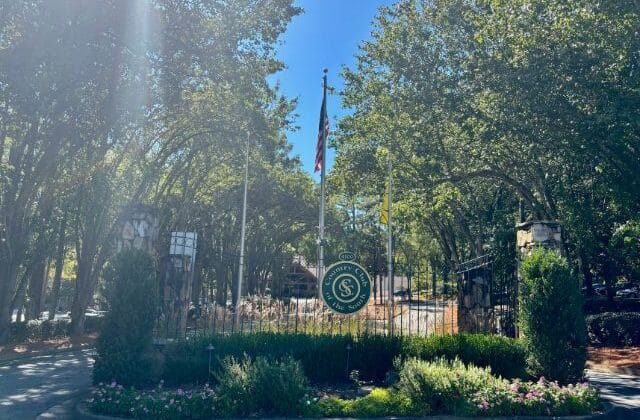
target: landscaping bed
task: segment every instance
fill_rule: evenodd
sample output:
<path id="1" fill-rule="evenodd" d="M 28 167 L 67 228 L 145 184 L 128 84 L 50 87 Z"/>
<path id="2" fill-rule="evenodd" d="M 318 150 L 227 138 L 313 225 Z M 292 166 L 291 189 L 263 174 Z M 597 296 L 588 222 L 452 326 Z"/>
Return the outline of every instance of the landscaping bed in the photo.
<path id="1" fill-rule="evenodd" d="M 563 386 L 543 378 L 527 381 L 525 354 L 521 341 L 502 337 L 472 334 L 422 337 L 322 335 L 275 333 L 254 333 L 223 336 L 198 337 L 168 345 L 157 359 L 163 362 L 163 381 L 155 387 L 125 386 L 109 381 L 99 382 L 88 405 L 96 413 L 137 418 L 199 418 L 247 416 L 338 417 L 421 416 L 429 415 L 490 416 L 514 415 L 545 416 L 584 415 L 598 412 L 600 405 L 597 391 L 584 382 Z M 209 346 L 213 347 L 209 363 Z"/>
<path id="2" fill-rule="evenodd" d="M 356 377 L 351 392 L 346 389 L 332 390 L 325 387 L 311 386 L 303 371 L 301 363 L 291 358 L 277 362 L 262 358 L 238 360 L 233 358 L 224 360 L 222 370 L 215 375 L 216 386 L 206 385 L 187 388 L 165 388 L 163 382 L 151 389 L 141 390 L 125 387 L 116 383 L 99 384 L 88 402 L 93 412 L 124 417 L 165 419 L 255 416 L 318 417 L 362 417 L 448 415 L 465 416 L 557 416 L 594 414 L 601 410 L 597 389 L 584 382 L 562 386 L 542 378 L 536 381 L 509 380 L 493 375 L 489 369 L 466 365 L 458 360 L 451 362 L 442 359 L 431 362 L 411 358 L 403 362 L 397 361 L 394 383 L 384 387 L 374 387 L 367 395 L 357 396 L 358 382 Z"/>

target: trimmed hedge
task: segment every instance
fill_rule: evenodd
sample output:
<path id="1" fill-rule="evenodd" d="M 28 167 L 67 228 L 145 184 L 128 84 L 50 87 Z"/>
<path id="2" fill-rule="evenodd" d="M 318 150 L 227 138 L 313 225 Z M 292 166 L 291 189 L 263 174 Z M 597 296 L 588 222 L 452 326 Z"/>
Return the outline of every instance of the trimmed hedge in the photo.
<path id="1" fill-rule="evenodd" d="M 146 385 L 156 382 L 162 368 L 162 364 L 158 355 L 154 352 L 152 331 L 158 311 L 158 283 L 154 261 L 146 252 L 134 248 L 118 253 L 107 267 L 104 274 L 106 282 L 106 297 L 110 309 L 106 315 L 96 342 L 96 352 L 93 370 L 93 383 L 116 381 L 124 385 Z"/>
<path id="2" fill-rule="evenodd" d="M 518 296 L 519 308 L 519 322 L 527 355 L 528 372 L 535 377 L 543 376 L 564 384 L 577 381 L 583 377 L 587 354 L 587 335 L 584 315 L 582 311 L 583 299 L 580 293 L 577 278 L 566 260 L 555 251 L 540 248 L 532 251 L 524 260 L 521 266 L 522 280 Z"/>
<path id="3" fill-rule="evenodd" d="M 621 300 L 616 299 L 610 302 L 606 297 L 596 296 L 597 297 L 587 298 L 583 306 L 584 312 L 587 315 L 594 315 L 609 312 L 640 312 L 640 300 L 627 299 Z"/>
<path id="4" fill-rule="evenodd" d="M 165 363 L 163 376 L 166 381 L 173 384 L 204 383 L 208 377 L 208 354 L 206 346 L 213 344 L 212 371 L 220 370 L 222 360 L 228 357 L 242 358 L 246 355 L 251 358 L 264 357 L 280 360 L 290 357 L 300 361 L 307 376 L 313 383 L 348 383 L 350 371 L 357 370 L 361 379 L 381 383 L 386 379 L 386 375 L 393 370 L 394 359 L 416 357 L 425 360 L 432 360 L 442 357 L 451 360 L 458 358 L 464 362 L 484 367 L 490 367 L 495 374 L 510 378 L 525 377 L 525 352 L 519 341 L 507 338 L 474 334 L 464 334 L 448 336 L 408 337 L 372 335 L 353 336 L 347 335 L 315 335 L 262 332 L 250 334 L 216 335 L 205 337 L 198 337 L 169 344 L 164 352 Z"/>
<path id="5" fill-rule="evenodd" d="M 10 324 L 10 341 L 13 343 L 20 343 L 30 341 L 42 341 L 57 338 L 68 337 L 70 332 L 70 321 L 65 319 L 60 320 L 32 320 L 25 322 L 14 322 Z M 102 317 L 86 317 L 85 324 L 85 332 L 94 332 L 98 331 L 102 322 Z"/>
<path id="6" fill-rule="evenodd" d="M 619 347 L 640 345 L 640 312 L 633 312 L 615 313 L 609 312 L 596 315 L 591 315 L 586 317 L 588 336 L 590 344 L 596 346 Z"/>

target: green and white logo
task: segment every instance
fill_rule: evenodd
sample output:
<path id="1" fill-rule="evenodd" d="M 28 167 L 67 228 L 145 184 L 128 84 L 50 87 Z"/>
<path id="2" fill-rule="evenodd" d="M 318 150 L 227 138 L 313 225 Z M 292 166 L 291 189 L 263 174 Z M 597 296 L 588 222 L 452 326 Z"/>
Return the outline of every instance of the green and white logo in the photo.
<path id="1" fill-rule="evenodd" d="M 369 275 L 363 267 L 354 262 L 342 261 L 329 266 L 322 280 L 321 287 L 322 297 L 329 308 L 340 314 L 352 314 L 357 312 L 365 307 L 371 296 L 371 285 Z"/>

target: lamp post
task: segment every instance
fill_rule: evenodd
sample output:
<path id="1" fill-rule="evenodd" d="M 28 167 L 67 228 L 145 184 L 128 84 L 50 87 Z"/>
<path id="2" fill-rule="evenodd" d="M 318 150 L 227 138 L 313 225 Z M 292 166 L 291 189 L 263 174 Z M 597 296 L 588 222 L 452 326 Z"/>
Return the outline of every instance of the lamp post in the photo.
<path id="1" fill-rule="evenodd" d="M 244 189 L 242 215 L 240 250 L 240 254 L 238 272 L 237 295 L 237 300 L 235 310 L 235 315 L 234 322 L 236 331 L 239 331 L 240 322 L 241 300 L 242 286 L 244 262 L 245 250 L 246 223 L 247 201 L 248 180 L 249 162 L 249 135 L 247 135 L 245 159 Z"/>
<path id="2" fill-rule="evenodd" d="M 206 349 L 208 352 L 208 372 L 207 383 L 211 382 L 210 381 L 211 370 L 212 352 L 215 348 L 212 344 L 209 344 L 206 348 Z"/>
<path id="3" fill-rule="evenodd" d="M 350 352 L 352 348 L 351 344 L 349 342 L 346 347 L 347 352 L 347 356 L 346 361 L 347 378 L 349 378 L 350 374 L 349 368 L 350 356 Z"/>

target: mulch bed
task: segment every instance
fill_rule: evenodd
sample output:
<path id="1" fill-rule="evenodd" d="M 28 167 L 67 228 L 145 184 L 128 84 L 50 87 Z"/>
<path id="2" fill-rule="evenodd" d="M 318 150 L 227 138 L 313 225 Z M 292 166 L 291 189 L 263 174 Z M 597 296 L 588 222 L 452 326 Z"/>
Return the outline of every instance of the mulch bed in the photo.
<path id="1" fill-rule="evenodd" d="M 589 347 L 588 354 L 587 368 L 598 370 L 626 370 L 632 373 L 640 374 L 640 347 L 611 348 L 609 347 Z"/>
<path id="2" fill-rule="evenodd" d="M 16 343 L 0 346 L 0 362 L 11 360 L 31 354 L 47 353 L 51 351 L 80 348 L 93 346 L 97 335 L 96 333 L 90 333 L 74 339 L 67 337 L 41 341 L 37 341 L 20 343 Z"/>

